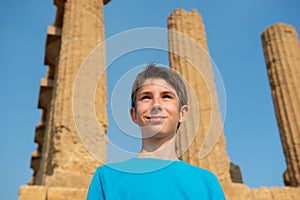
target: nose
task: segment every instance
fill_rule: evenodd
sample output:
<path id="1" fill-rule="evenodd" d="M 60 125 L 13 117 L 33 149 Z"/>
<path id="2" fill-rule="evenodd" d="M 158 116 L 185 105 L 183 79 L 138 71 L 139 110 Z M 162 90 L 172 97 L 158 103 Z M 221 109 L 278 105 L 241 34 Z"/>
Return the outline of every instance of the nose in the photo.
<path id="1" fill-rule="evenodd" d="M 160 102 L 158 98 L 154 98 L 153 100 L 153 104 L 151 108 L 151 114 L 156 114 L 157 112 L 162 110 L 162 108 L 160 104 Z"/>

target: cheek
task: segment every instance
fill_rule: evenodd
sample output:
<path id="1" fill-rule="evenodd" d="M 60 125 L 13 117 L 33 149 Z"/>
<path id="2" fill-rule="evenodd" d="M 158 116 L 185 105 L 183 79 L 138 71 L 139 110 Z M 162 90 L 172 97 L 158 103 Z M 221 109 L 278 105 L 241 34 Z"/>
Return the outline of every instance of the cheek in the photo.
<path id="1" fill-rule="evenodd" d="M 150 111 L 151 105 L 148 103 L 139 103 L 137 106 L 137 114 L 140 115 L 148 111 L 149 109 Z"/>
<path id="2" fill-rule="evenodd" d="M 166 111 L 170 113 L 173 117 L 179 116 L 179 107 L 176 105 L 167 105 L 165 108 Z"/>

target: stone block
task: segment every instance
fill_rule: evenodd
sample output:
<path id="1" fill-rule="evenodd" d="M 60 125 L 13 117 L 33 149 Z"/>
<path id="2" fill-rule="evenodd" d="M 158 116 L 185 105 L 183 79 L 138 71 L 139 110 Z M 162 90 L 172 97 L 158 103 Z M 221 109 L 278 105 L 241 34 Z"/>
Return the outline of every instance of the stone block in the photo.
<path id="1" fill-rule="evenodd" d="M 86 198 L 87 191 L 86 189 L 70 188 L 52 187 L 54 188 L 49 188 L 47 194 L 47 200 L 85 200 Z"/>
<path id="2" fill-rule="evenodd" d="M 19 200 L 46 200 L 46 191 L 47 191 L 45 187 L 43 186 L 21 186 L 19 189 Z"/>

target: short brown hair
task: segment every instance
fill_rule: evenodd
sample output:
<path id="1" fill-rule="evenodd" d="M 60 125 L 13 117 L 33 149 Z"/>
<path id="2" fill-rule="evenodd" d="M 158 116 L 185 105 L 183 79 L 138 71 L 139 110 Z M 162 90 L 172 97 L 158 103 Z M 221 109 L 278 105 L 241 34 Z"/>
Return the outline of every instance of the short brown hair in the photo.
<path id="1" fill-rule="evenodd" d="M 141 86 L 142 86 L 146 79 L 153 78 L 159 78 L 164 80 L 174 88 L 176 92 L 179 99 L 179 106 L 182 107 L 183 105 L 187 105 L 187 100 L 188 102 L 186 88 L 184 83 L 182 79 L 178 73 L 171 69 L 164 67 L 157 66 L 153 63 L 149 63 L 151 64 L 148 64 L 145 70 L 137 75 L 132 87 L 131 98 L 131 107 L 136 108 L 136 98 L 137 92 Z"/>

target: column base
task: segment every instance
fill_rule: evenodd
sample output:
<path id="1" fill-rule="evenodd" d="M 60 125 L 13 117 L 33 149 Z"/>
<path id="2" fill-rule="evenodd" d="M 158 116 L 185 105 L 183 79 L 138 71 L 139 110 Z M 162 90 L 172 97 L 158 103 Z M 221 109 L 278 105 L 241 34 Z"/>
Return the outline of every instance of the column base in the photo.
<path id="1" fill-rule="evenodd" d="M 25 185 L 27 186 L 21 186 L 19 190 L 19 195 L 18 200 L 69 200 L 67 199 L 74 200 L 81 200 L 86 199 L 87 191 L 87 189 L 75 188 L 55 187 L 35 186 Z"/>

